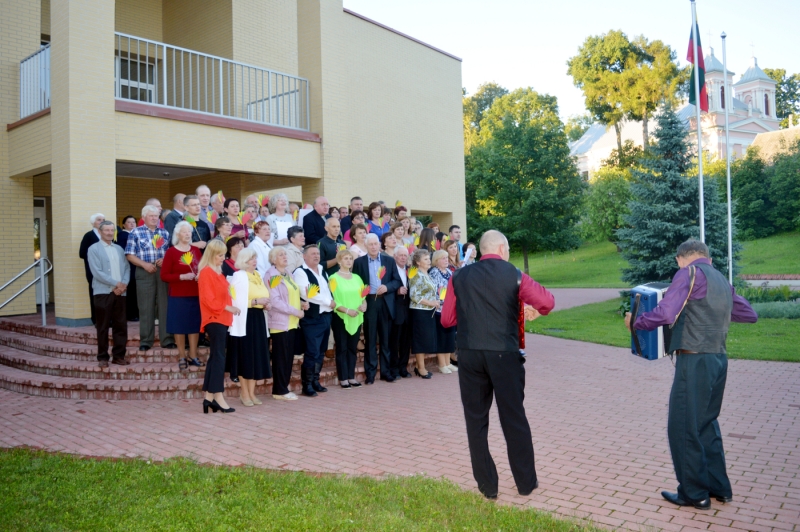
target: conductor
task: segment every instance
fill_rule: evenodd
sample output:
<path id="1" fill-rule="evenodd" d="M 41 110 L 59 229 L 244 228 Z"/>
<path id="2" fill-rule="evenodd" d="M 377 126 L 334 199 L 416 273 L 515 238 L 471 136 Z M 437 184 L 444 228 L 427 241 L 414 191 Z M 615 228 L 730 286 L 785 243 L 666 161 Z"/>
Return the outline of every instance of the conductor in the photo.
<path id="1" fill-rule="evenodd" d="M 691 506 L 702 510 L 710 508 L 710 496 L 721 502 L 731 502 L 732 488 L 727 474 L 721 433 L 718 421 L 727 377 L 726 339 L 730 322 L 756 323 L 757 315 L 748 302 L 736 293 L 725 277 L 712 266 L 708 247 L 702 242 L 690 239 L 677 247 L 676 260 L 680 268 L 673 278 L 670 288 L 654 310 L 639 315 L 634 321 L 634 329 L 651 330 L 664 325 L 671 325 L 673 329 L 669 350 L 677 355 L 674 379 L 669 400 L 667 435 L 678 484 L 677 493 L 663 491 L 662 496 L 668 501 L 679 506 Z M 631 314 L 626 313 L 625 325 L 630 328 Z"/>
<path id="2" fill-rule="evenodd" d="M 442 315 L 442 326 L 449 327 L 458 324 L 459 380 L 474 478 L 482 494 L 489 499 L 496 499 L 498 491 L 498 474 L 488 446 L 489 411 L 496 396 L 501 427 L 506 440 L 511 470 L 519 493 L 526 496 L 538 487 L 531 431 L 523 405 L 525 380 L 524 359 L 519 350 L 519 334 L 518 319 L 520 302 L 526 303 L 525 316 L 529 320 L 549 313 L 555 305 L 552 294 L 508 262 L 509 246 L 506 237 L 498 231 L 490 230 L 480 240 L 481 261 L 456 271 L 448 284 Z"/>

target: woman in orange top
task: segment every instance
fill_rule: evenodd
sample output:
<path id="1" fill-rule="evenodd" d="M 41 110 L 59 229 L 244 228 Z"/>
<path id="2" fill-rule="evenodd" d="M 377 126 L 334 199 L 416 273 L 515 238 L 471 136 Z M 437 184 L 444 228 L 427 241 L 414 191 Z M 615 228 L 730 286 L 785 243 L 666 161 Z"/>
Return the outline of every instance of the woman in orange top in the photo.
<path id="1" fill-rule="evenodd" d="M 208 244 L 198 267 L 198 281 L 200 308 L 202 317 L 201 330 L 208 334 L 210 346 L 210 354 L 207 362 L 203 388 L 205 395 L 203 406 L 204 413 L 208 413 L 209 406 L 214 412 L 220 410 L 224 413 L 235 412 L 228 405 L 224 398 L 225 351 L 227 332 L 233 321 L 233 315 L 239 315 L 241 310 L 231 305 L 232 300 L 227 279 L 220 271 L 227 251 L 225 244 L 220 241 L 212 240 Z"/>

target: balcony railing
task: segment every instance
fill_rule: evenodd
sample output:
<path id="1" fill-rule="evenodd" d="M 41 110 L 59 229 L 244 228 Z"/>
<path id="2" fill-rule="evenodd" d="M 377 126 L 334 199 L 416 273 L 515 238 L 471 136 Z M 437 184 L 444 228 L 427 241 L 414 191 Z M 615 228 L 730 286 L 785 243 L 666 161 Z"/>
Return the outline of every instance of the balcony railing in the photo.
<path id="1" fill-rule="evenodd" d="M 308 80 L 301 78 L 158 42 L 116 32 L 115 83 L 115 98 L 138 101 L 175 108 L 245 120 L 283 127 L 305 130 L 310 129 Z"/>
<path id="2" fill-rule="evenodd" d="M 24 118 L 50 107 L 50 44 L 47 44 L 37 51 L 20 62 L 20 119 Z"/>

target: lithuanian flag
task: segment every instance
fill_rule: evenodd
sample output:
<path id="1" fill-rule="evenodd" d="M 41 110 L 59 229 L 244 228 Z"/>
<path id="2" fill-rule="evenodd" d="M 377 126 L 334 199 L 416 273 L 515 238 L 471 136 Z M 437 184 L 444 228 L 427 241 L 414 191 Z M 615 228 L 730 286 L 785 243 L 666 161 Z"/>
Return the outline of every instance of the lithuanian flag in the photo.
<path id="1" fill-rule="evenodd" d="M 690 31 L 690 37 L 687 55 L 687 59 L 693 66 L 690 82 L 689 101 L 692 105 L 697 105 L 697 98 L 695 92 L 695 87 L 694 80 L 696 67 L 698 69 L 700 93 L 700 109 L 705 112 L 709 110 L 707 89 L 705 83 L 705 71 L 704 58 L 701 43 L 699 25 L 695 24 L 695 30 L 694 32 L 697 36 L 697 54 L 698 64 L 694 65 L 693 32 Z"/>

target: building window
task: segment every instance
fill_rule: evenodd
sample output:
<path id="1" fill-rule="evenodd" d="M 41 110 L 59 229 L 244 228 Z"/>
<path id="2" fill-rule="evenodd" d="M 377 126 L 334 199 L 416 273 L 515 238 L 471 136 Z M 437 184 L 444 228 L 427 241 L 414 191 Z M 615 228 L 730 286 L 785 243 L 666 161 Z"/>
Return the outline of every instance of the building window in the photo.
<path id="1" fill-rule="evenodd" d="M 720 96 L 721 108 L 725 110 L 726 105 L 725 94 L 725 88 L 724 86 L 720 88 Z"/>
<path id="2" fill-rule="evenodd" d="M 764 105 L 765 115 L 769 116 L 770 115 L 769 104 L 769 95 L 765 93 L 764 98 Z"/>
<path id="3" fill-rule="evenodd" d="M 117 73 L 116 77 L 117 81 L 115 95 L 117 98 L 128 99 L 152 103 L 154 102 L 155 87 L 157 82 L 155 65 L 149 63 L 117 57 L 116 62 Z"/>

